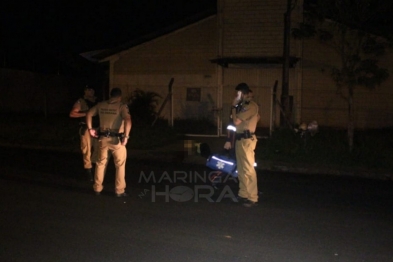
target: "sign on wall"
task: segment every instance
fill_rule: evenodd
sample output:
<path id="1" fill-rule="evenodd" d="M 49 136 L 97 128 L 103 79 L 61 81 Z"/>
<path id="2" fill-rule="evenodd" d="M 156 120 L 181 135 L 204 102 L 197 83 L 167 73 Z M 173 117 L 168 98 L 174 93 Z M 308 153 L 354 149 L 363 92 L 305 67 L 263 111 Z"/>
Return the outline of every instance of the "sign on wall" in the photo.
<path id="1" fill-rule="evenodd" d="M 187 88 L 186 99 L 186 101 L 195 101 L 200 102 L 201 100 L 201 88 Z"/>

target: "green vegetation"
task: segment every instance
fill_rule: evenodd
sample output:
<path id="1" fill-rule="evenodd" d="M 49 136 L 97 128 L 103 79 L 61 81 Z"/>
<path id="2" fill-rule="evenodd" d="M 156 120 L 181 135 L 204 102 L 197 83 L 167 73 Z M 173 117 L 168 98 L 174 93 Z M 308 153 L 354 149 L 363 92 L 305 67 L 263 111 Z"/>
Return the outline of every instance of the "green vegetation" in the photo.
<path id="1" fill-rule="evenodd" d="M 131 93 L 127 99 L 127 103 L 129 108 L 130 113 L 132 116 L 134 126 L 135 125 L 142 126 L 146 126 L 151 125 L 156 118 L 157 115 L 156 110 L 160 100 L 161 96 L 155 92 L 145 91 L 137 89 Z"/>
<path id="2" fill-rule="evenodd" d="M 355 144 L 355 130 L 354 102 L 356 90 L 360 88 L 374 89 L 389 78 L 389 74 L 388 69 L 379 64 L 379 60 L 384 57 L 385 53 L 392 43 L 387 37 L 391 34 L 391 30 L 387 31 L 381 30 L 381 25 L 386 24 L 390 15 L 389 11 L 392 6 L 391 1 L 381 1 L 365 0 L 361 1 L 339 0 L 322 0 L 318 1 L 305 1 L 304 16 L 304 20 L 298 27 L 292 30 L 294 38 L 301 38 L 305 39 L 315 37 L 321 44 L 330 49 L 333 56 L 338 55 L 340 63 L 333 65 L 324 65 L 329 68 L 330 74 L 336 85 L 337 89 L 337 94 L 348 103 L 348 139 L 349 151 L 354 150 Z"/>

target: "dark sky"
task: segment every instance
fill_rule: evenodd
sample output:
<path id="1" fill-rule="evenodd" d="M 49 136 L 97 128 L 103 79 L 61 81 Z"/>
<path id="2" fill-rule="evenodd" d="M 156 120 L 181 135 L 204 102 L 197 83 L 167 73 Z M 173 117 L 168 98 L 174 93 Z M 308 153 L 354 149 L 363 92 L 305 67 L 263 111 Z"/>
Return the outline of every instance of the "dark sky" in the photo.
<path id="1" fill-rule="evenodd" d="M 131 40 L 135 36 L 151 32 L 163 26 L 169 25 L 190 15 L 198 13 L 206 9 L 216 7 L 216 0 L 128 0 L 118 1 L 114 0 L 102 1 L 66 1 L 62 0 L 38 1 L 3 0 L 0 5 L 1 33 L 0 47 L 1 67 L 16 68 L 37 71 L 44 71 L 48 68 L 53 68 L 52 63 L 66 63 L 76 55 L 83 52 L 113 47 Z"/>

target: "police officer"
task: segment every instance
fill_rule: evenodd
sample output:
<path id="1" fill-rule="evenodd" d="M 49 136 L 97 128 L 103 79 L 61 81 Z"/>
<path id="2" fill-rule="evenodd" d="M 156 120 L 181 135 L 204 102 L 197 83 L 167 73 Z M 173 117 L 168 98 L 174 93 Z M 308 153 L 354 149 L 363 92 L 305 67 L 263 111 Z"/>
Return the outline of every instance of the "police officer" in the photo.
<path id="1" fill-rule="evenodd" d="M 257 206 L 258 200 L 257 175 L 254 167 L 255 159 L 255 155 L 254 151 L 257 143 L 257 139 L 255 135 L 256 126 L 259 119 L 258 106 L 252 99 L 252 95 L 251 91 L 246 83 L 241 83 L 235 88 L 240 91 L 240 95 L 233 100 L 232 105 L 232 118 L 236 128 L 236 143 L 235 148 L 237 161 L 237 165 L 239 184 L 239 188 L 238 197 L 244 202 L 242 206 L 249 207 Z M 238 110 L 240 102 L 242 107 Z"/>
<path id="2" fill-rule="evenodd" d="M 91 136 L 94 137 L 99 138 L 99 157 L 96 166 L 94 182 L 93 188 L 98 196 L 103 189 L 103 183 L 108 157 L 108 151 L 112 153 L 116 170 L 115 189 L 115 193 L 117 197 L 128 196 L 125 192 L 126 185 L 125 178 L 125 169 L 127 154 L 126 147 L 131 129 L 132 124 L 128 106 L 121 101 L 122 97 L 122 91 L 118 88 L 113 88 L 110 93 L 110 99 L 99 103 L 88 111 L 86 118 L 88 130 Z M 99 118 L 100 126 L 98 130 L 92 128 L 92 117 L 98 114 Z"/>
<path id="3" fill-rule="evenodd" d="M 224 149 L 228 151 L 229 157 L 234 160 L 236 160 L 236 153 L 235 148 L 236 142 L 235 144 L 236 127 L 234 123 L 233 124 L 232 110 L 232 106 L 231 106 L 229 123 L 227 126 L 227 134 L 226 141 L 224 145 Z M 238 104 L 234 107 L 236 108 L 236 113 L 237 113 L 241 110 L 242 106 L 242 102 L 239 96 L 238 100 Z M 239 91 L 241 94 L 241 90 L 239 88 L 243 87 L 240 85 L 235 88 L 236 92 L 236 95 L 239 95 Z M 249 90 L 249 95 L 252 99 L 252 92 L 253 91 Z"/>
<path id="4" fill-rule="evenodd" d="M 79 123 L 80 127 L 79 131 L 80 137 L 80 148 L 82 153 L 83 159 L 83 163 L 87 176 L 90 181 L 93 181 L 92 168 L 93 164 L 97 161 L 98 149 L 98 143 L 97 139 L 93 139 L 90 135 L 85 121 L 86 114 L 88 110 L 97 104 L 97 99 L 95 96 L 95 92 L 93 88 L 87 85 L 84 89 L 84 96 L 78 99 L 73 106 L 70 112 L 69 116 L 72 118 L 79 118 Z M 98 127 L 98 118 L 94 118 L 93 127 Z"/>

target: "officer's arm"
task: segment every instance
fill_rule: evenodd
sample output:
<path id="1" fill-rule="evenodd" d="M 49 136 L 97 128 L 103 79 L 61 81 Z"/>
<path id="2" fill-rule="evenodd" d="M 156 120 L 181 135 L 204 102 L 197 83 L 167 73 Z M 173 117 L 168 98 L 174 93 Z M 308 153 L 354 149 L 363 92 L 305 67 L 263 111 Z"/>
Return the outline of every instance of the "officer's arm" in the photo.
<path id="1" fill-rule="evenodd" d="M 121 115 L 124 122 L 124 133 L 122 141 L 122 145 L 126 145 L 128 141 L 132 125 L 131 116 L 127 105 L 124 105 L 121 110 Z"/>
<path id="2" fill-rule="evenodd" d="M 237 109 L 239 106 L 239 100 L 236 98 L 235 98 L 232 103 L 231 111 L 232 121 L 233 119 L 233 124 L 236 126 L 240 124 L 242 122 L 241 119 L 238 118 L 237 113 Z"/>
<path id="3" fill-rule="evenodd" d="M 239 125 L 242 121 L 238 116 L 236 113 L 236 108 L 233 107 L 232 110 L 232 119 L 235 126 Z"/>
<path id="4" fill-rule="evenodd" d="M 131 117 L 129 114 L 127 115 L 123 118 L 124 122 L 124 135 L 125 137 L 129 137 L 129 135 L 131 130 L 132 124 Z"/>
<path id="5" fill-rule="evenodd" d="M 86 117 L 86 124 L 90 134 L 93 137 L 98 137 L 98 134 L 96 129 L 93 129 L 92 124 L 92 117 L 96 115 L 97 113 L 97 106 L 94 106 L 87 112 Z"/>
<path id="6" fill-rule="evenodd" d="M 92 117 L 96 115 L 97 113 L 97 106 L 95 106 L 90 109 L 89 110 L 86 115 L 86 123 L 89 130 L 93 128 L 92 125 Z"/>
<path id="7" fill-rule="evenodd" d="M 85 112 L 81 112 L 81 107 L 79 99 L 74 105 L 69 114 L 70 117 L 72 118 L 76 118 L 85 117 L 86 115 L 86 113 Z"/>
<path id="8" fill-rule="evenodd" d="M 124 147 L 127 143 L 129 138 L 129 136 L 131 129 L 132 124 L 131 119 L 131 117 L 128 113 L 127 115 L 123 117 L 124 125 L 124 134 L 121 145 L 122 144 Z"/>
<path id="9" fill-rule="evenodd" d="M 237 125 L 241 123 L 242 121 L 247 120 L 254 116 L 258 114 L 258 108 L 255 106 L 250 104 L 245 111 L 242 111 L 237 114 L 236 115 L 236 120 L 235 125 Z"/>

